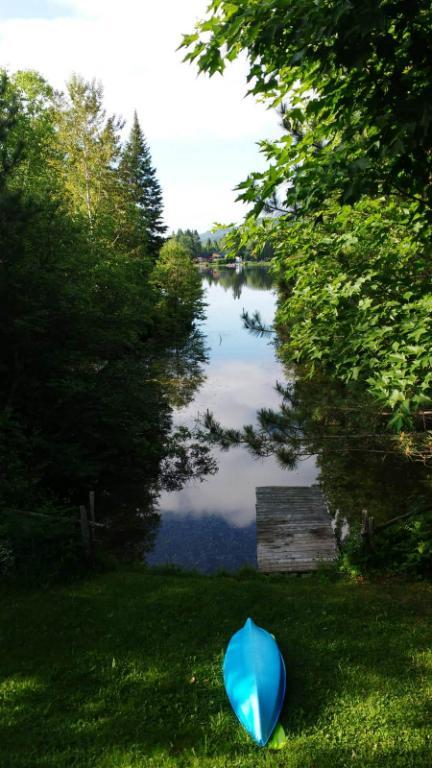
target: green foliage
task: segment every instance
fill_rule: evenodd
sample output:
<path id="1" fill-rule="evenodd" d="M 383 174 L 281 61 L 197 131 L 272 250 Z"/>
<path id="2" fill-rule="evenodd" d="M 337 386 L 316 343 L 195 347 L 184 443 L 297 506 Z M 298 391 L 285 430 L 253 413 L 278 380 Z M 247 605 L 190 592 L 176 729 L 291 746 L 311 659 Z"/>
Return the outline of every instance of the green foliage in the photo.
<path id="1" fill-rule="evenodd" d="M 192 259 L 196 260 L 203 259 L 211 258 L 215 253 L 220 255 L 221 251 L 220 243 L 209 237 L 204 244 L 197 230 L 186 229 L 186 230 L 179 229 L 176 233 L 173 233 L 172 238 L 176 240 L 181 246 L 187 249 Z"/>
<path id="2" fill-rule="evenodd" d="M 59 193 L 57 176 L 53 171 L 53 161 L 60 162 L 56 146 L 57 140 L 55 122 L 55 113 L 57 109 L 56 96 L 53 89 L 36 71 L 19 71 L 10 76 L 8 86 L 9 97 L 17 106 L 14 122 L 7 140 L 9 146 L 14 145 L 20 149 L 19 164 L 15 168 L 13 179 L 9 179 L 10 185 L 32 197 L 44 200 Z"/>
<path id="3" fill-rule="evenodd" d="M 165 226 L 162 219 L 163 209 L 162 191 L 156 176 L 156 171 L 152 164 L 150 150 L 143 134 L 136 111 L 129 137 L 122 151 L 119 170 L 122 181 L 126 188 L 135 209 L 136 223 L 136 235 L 138 242 L 145 243 L 149 253 L 155 259 L 164 241 Z"/>
<path id="4" fill-rule="evenodd" d="M 259 4 L 253 0 L 213 0 L 204 21 L 197 23 L 196 32 L 183 38 L 188 60 L 197 62 L 199 69 L 210 74 L 223 71 L 227 63 L 245 52 L 248 58 L 250 91 L 280 111 L 283 134 L 279 140 L 261 142 L 261 150 L 268 163 L 264 171 L 252 174 L 239 186 L 240 198 L 252 206 L 244 227 L 231 240 L 234 248 L 251 247 L 255 252 L 267 242 L 274 250 L 281 301 L 277 319 L 287 361 L 300 363 L 310 376 L 318 367 L 346 382 L 359 381 L 386 411 L 394 431 L 427 429 L 432 397 L 430 254 L 432 197 L 432 113 L 429 106 L 432 77 L 432 65 L 424 43 L 432 22 L 431 10 L 424 3 L 402 4 L 396 0 L 387 0 L 372 4 L 279 0 Z M 421 457 L 430 457 L 430 434 Z"/>
<path id="5" fill-rule="evenodd" d="M 175 240 L 184 248 L 188 251 L 191 258 L 196 259 L 203 257 L 204 251 L 199 234 L 197 230 L 186 229 L 186 230 L 179 229 L 171 238 Z"/>
<path id="6" fill-rule="evenodd" d="M 118 139 L 118 132 L 121 126 L 113 117 L 107 118 L 103 105 L 103 89 L 101 84 L 95 81 L 87 82 L 75 74 L 70 80 L 67 87 L 67 94 L 63 96 L 58 106 L 56 117 L 58 124 L 59 159 L 60 166 L 55 170 L 59 173 L 63 192 L 68 196 L 68 203 L 74 215 L 87 219 L 88 228 L 94 239 L 108 245 L 115 231 L 114 213 L 113 209 L 119 189 L 119 182 L 116 166 L 119 160 L 120 149 Z"/>
<path id="7" fill-rule="evenodd" d="M 261 209 L 283 180 L 295 179 L 295 184 L 286 191 L 286 204 L 315 207 L 334 190 L 345 203 L 353 201 L 363 194 L 398 193 L 414 198 L 429 209 L 432 205 L 432 114 L 429 106 L 432 69 L 427 42 L 432 22 L 431 8 L 421 1 L 403 5 L 397 0 L 387 0 L 371 4 L 339 2 L 319 3 L 309 0 L 272 0 L 263 4 L 251 0 L 212 0 L 205 20 L 197 24 L 195 34 L 185 36 L 183 46 L 189 49 L 186 58 L 197 63 L 200 70 L 212 74 L 223 71 L 227 63 L 245 51 L 248 57 L 250 92 L 278 106 L 286 100 L 284 111 L 285 136 L 274 144 L 263 142 L 263 149 L 271 164 L 262 174 L 253 174 L 245 186 L 245 196 Z"/>
<path id="8" fill-rule="evenodd" d="M 159 295 L 158 309 L 163 322 L 165 321 L 166 327 L 175 334 L 177 328 L 183 328 L 186 323 L 196 317 L 202 315 L 203 309 L 203 292 L 200 275 L 191 258 L 190 252 L 175 239 L 171 239 L 165 243 L 161 250 L 160 255 L 152 274 L 152 282 Z"/>
<path id="9" fill-rule="evenodd" d="M 218 241 L 208 238 L 204 245 L 202 245 L 201 250 L 201 258 L 206 259 L 212 258 L 216 254 L 222 258 L 224 254 L 223 247 L 223 241 L 222 239 Z"/>
<path id="10" fill-rule="evenodd" d="M 3 530 L 0 528 L 2 538 L 0 538 L 0 575 L 1 579 L 10 577 L 13 573 L 15 565 L 15 560 L 13 551 L 11 543 L 4 535 Z"/>
<path id="11" fill-rule="evenodd" d="M 270 240 L 267 239 L 265 232 L 266 222 L 264 218 L 260 218 L 259 228 L 248 218 L 240 227 L 233 227 L 228 230 L 221 240 L 226 261 L 231 263 L 235 257 L 240 257 L 243 261 L 252 262 L 270 262 L 274 255 L 273 247 Z"/>
<path id="12" fill-rule="evenodd" d="M 329 206 L 316 217 L 302 217 L 274 235 L 276 255 L 276 275 L 285 287 L 276 318 L 283 340 L 283 350 L 287 358 L 301 364 L 307 374 L 313 374 L 317 367 L 334 373 L 344 382 L 360 381 L 384 409 L 392 412 L 391 424 L 397 429 L 414 424 L 410 415 L 429 407 L 432 400 L 432 357 L 430 344 L 432 297 L 425 282 L 429 260 L 422 238 L 416 237 L 412 227 L 411 212 L 383 200 L 367 200 L 352 206 Z"/>
<path id="13" fill-rule="evenodd" d="M 178 348 L 185 345 L 196 317 L 202 312 L 197 273 L 182 255 L 155 265 L 164 227 L 161 222 L 161 193 L 137 119 L 130 139 L 122 149 L 120 132 L 123 121 L 105 114 L 102 85 L 73 76 L 65 94 L 58 94 L 35 72 L 20 72 L 9 78 L 2 74 L 0 86 L 0 506 L 10 509 L 43 510 L 48 502 L 60 507 L 81 502 L 90 489 L 103 489 L 115 479 L 156 483 L 161 461 L 175 450 L 167 441 L 171 426 L 171 386 L 164 385 L 173 344 L 168 335 L 175 327 Z M 64 572 L 69 550 L 67 538 L 51 536 L 49 529 L 36 538 L 9 525 L 7 539 L 14 542 L 15 562 L 36 572 L 60 553 L 58 567 Z M 172 279 L 179 302 L 166 286 Z M 186 464 L 184 446 L 176 444 Z"/>
<path id="14" fill-rule="evenodd" d="M 78 577 L 82 577 L 88 568 L 79 533 L 77 513 L 72 510 L 63 510 L 46 503 L 41 509 L 46 517 L 27 517 L 17 514 L 12 510 L 7 510 L 0 515 L 0 547 L 7 553 L 8 559 L 6 563 L 7 569 L 2 575 L 17 583 L 28 586 L 38 584 L 43 585 L 55 582 L 64 582 Z"/>
<path id="15" fill-rule="evenodd" d="M 360 528 L 358 524 L 354 525 L 342 546 L 342 551 L 340 560 L 341 570 L 354 574 L 366 573 L 376 571 L 398 573 L 431 577 L 432 571 L 432 514 L 430 510 L 421 510 L 415 515 L 376 532 L 373 538 L 372 546 L 366 544 L 360 533 Z"/>
<path id="16" fill-rule="evenodd" d="M 17 123 L 18 107 L 16 96 L 9 94 L 7 74 L 0 69 L 0 192 L 2 192 L 8 175 L 13 167 L 15 167 L 19 158 L 22 147 L 21 143 L 15 138 L 10 142 L 10 138 Z"/>

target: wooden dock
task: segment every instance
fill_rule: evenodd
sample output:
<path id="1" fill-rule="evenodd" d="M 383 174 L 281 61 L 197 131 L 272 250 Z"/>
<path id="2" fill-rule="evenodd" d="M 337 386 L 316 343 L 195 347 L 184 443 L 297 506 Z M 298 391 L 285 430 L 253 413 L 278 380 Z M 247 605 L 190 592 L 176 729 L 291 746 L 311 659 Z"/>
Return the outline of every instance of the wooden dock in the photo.
<path id="1" fill-rule="evenodd" d="M 265 572 L 304 572 L 316 570 L 321 563 L 331 562 L 337 555 L 336 541 L 324 498 L 318 486 L 304 487 L 270 486 L 272 487 L 256 487 L 257 557 L 259 570 Z"/>

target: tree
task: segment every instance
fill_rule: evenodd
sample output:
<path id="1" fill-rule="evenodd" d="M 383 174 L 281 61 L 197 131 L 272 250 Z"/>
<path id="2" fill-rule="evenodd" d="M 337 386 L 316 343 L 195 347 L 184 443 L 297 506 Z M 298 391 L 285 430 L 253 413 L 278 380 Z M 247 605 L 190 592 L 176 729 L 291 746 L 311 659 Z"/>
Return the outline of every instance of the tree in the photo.
<path id="1" fill-rule="evenodd" d="M 69 97 L 54 94 L 36 73 L 22 73 L 15 77 L 0 79 L 0 454 L 3 464 L 0 485 L 0 504 L 34 509 L 49 498 L 55 503 L 76 500 L 90 487 L 103 487 L 114 477 L 156 478 L 160 462 L 166 453 L 171 420 L 170 393 L 161 371 L 172 344 L 165 331 L 169 326 L 185 343 L 194 318 L 201 305 L 194 275 L 179 266 L 171 275 L 182 306 L 178 313 L 162 301 L 166 293 L 149 279 L 153 263 L 124 235 L 132 232 L 136 220 L 119 173 L 119 121 L 105 116 L 101 87 L 74 77 L 69 86 Z"/>
<path id="2" fill-rule="evenodd" d="M 120 132 L 123 122 L 114 116 L 107 117 L 103 104 L 103 88 L 101 84 L 93 80 L 89 82 L 74 74 L 67 86 L 67 95 L 60 95 L 56 118 L 59 149 L 59 157 L 56 170 L 62 182 L 62 194 L 73 216 L 85 219 L 94 243 L 100 242 L 108 250 L 119 241 L 123 220 L 121 216 L 117 216 L 122 206 L 122 191 L 117 169 L 120 157 Z"/>
<path id="3" fill-rule="evenodd" d="M 51 559 L 54 572 L 74 567 L 73 559 L 79 555 L 73 522 L 53 531 L 53 514 L 66 516 L 87 497 L 89 487 L 109 493 L 113 485 L 146 486 L 150 496 L 161 486 L 160 473 L 164 469 L 170 487 L 215 469 L 206 449 L 192 442 L 188 429 L 171 434 L 173 405 L 186 402 L 202 379 L 203 345 L 192 326 L 202 307 L 199 277 L 189 258 L 162 259 L 158 269 L 148 255 L 144 217 L 119 172 L 121 121 L 104 113 L 102 86 L 75 76 L 69 84 L 67 94 L 57 94 L 37 72 L 20 72 L 11 77 L 0 73 L 0 550 L 12 553 L 32 577 L 38 567 L 46 574 Z M 16 510 L 43 511 L 37 526 L 18 525 Z M 136 524 L 136 512 L 129 521 Z"/>
<path id="4" fill-rule="evenodd" d="M 203 254 L 203 249 L 200 237 L 197 230 L 186 229 L 186 230 L 179 229 L 174 236 L 175 240 L 182 246 L 188 250 L 192 259 L 199 259 Z"/>
<path id="5" fill-rule="evenodd" d="M 54 167 L 53 159 L 58 151 L 55 114 L 58 106 L 55 92 L 41 75 L 33 71 L 18 71 L 8 78 L 8 90 L 17 107 L 15 123 L 9 139 L 9 143 L 15 141 L 17 146 L 21 147 L 20 160 L 13 177 L 8 180 L 23 193 L 42 200 L 59 193 L 59 179 Z M 58 154 L 56 160 L 60 166 L 60 158 Z"/>
<path id="6" fill-rule="evenodd" d="M 301 364 L 303 371 L 310 376 L 318 369 L 324 369 L 346 382 L 361 381 L 384 410 L 390 409 L 390 424 L 397 429 L 424 425 L 423 410 L 429 408 L 432 396 L 432 364 L 430 340 L 432 332 L 432 295 L 424 280 L 429 268 L 429 255 L 410 227 L 410 212 L 401 210 L 393 201 L 364 199 L 352 206 L 327 205 L 319 222 L 313 217 L 304 217 L 290 224 L 283 251 L 280 246 L 275 265 L 280 280 L 285 282 L 285 291 L 281 296 L 276 319 L 282 342 L 282 350 L 287 358 Z M 275 233 L 276 241 L 281 245 L 279 235 Z"/>
<path id="7" fill-rule="evenodd" d="M 245 51 L 248 57 L 251 91 L 276 106 L 286 101 L 285 126 L 292 128 L 279 144 L 262 143 L 272 165 L 262 174 L 254 174 L 244 189 L 250 192 L 249 199 L 261 205 L 283 181 L 296 179 L 285 194 L 286 205 L 318 206 L 329 192 L 336 191 L 344 203 L 353 201 L 363 194 L 396 194 L 415 201 L 430 212 L 432 207 L 432 113 L 430 107 L 432 72 L 429 39 L 432 26 L 432 9 L 422 0 L 407 3 L 389 0 L 366 4 L 359 1 L 320 3 L 310 0 L 273 0 L 264 4 L 249 0 L 212 0 L 206 20 L 197 24 L 197 31 L 184 37 L 183 45 L 189 48 L 187 60 L 197 60 L 200 70 L 212 73 L 223 71 L 227 63 Z M 295 126 L 306 128 L 299 136 Z"/>
<path id="8" fill-rule="evenodd" d="M 357 380 L 377 398 L 395 430 L 427 430 L 432 402 L 430 243 L 432 239 L 432 63 L 426 40 L 432 25 L 432 8 L 421 1 L 408 4 L 393 0 L 382 0 L 374 4 L 280 0 L 258 3 L 253 0 L 212 0 L 206 19 L 182 42 L 189 50 L 186 59 L 197 61 L 200 69 L 209 73 L 222 72 L 229 61 L 246 52 L 249 62 L 250 91 L 281 111 L 284 134 L 279 140 L 261 142 L 261 149 L 268 162 L 265 171 L 251 174 L 239 187 L 241 199 L 253 205 L 245 225 L 238 234 L 234 247 L 252 246 L 256 251 L 267 242 L 273 249 L 280 294 L 277 322 L 288 361 L 299 363 L 309 377 L 321 368 L 346 382 Z"/>
<path id="9" fill-rule="evenodd" d="M 191 325 L 194 319 L 201 317 L 203 312 L 203 292 L 200 275 L 191 258 L 189 251 L 174 239 L 170 239 L 163 246 L 153 271 L 152 282 L 159 294 L 159 310 L 162 324 L 171 334 L 178 335 L 187 324 Z"/>
<path id="10" fill-rule="evenodd" d="M 149 252 L 155 259 L 164 241 L 164 235 L 166 228 L 163 222 L 163 204 L 161 188 L 157 178 L 155 169 L 152 164 L 150 151 L 135 111 L 131 132 L 122 152 L 120 164 L 120 175 L 129 192 L 132 201 L 139 213 L 139 227 L 146 239 Z"/>
<path id="11" fill-rule="evenodd" d="M 0 71 L 0 191 L 4 188 L 8 178 L 12 170 L 17 164 L 22 152 L 22 143 L 12 136 L 18 121 L 18 103 L 15 95 L 9 92 L 7 75 L 4 71 Z"/>

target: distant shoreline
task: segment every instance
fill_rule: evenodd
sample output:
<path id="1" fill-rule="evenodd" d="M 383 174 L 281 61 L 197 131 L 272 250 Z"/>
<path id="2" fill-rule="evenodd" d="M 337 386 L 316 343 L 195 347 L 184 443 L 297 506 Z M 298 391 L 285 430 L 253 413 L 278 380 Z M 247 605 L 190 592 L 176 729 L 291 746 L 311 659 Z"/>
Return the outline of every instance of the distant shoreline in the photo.
<path id="1" fill-rule="evenodd" d="M 222 263 L 218 261 L 200 261 L 196 262 L 199 267 L 209 268 L 213 267 L 224 268 L 234 268 L 238 266 L 247 267 L 255 266 L 266 267 L 271 267 L 271 261 L 255 261 L 251 260 L 249 261 L 244 261 L 240 263 L 233 262 L 227 263 Z"/>

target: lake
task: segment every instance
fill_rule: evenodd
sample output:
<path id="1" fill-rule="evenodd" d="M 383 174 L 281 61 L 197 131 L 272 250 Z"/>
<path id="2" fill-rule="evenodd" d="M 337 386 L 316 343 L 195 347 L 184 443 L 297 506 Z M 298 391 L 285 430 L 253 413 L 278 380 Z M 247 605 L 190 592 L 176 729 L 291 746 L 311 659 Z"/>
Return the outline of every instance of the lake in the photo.
<path id="1" fill-rule="evenodd" d="M 313 458 L 306 459 L 293 471 L 283 470 L 274 458 L 256 459 L 240 446 L 225 452 L 213 450 L 218 466 L 218 472 L 202 481 L 190 481 L 179 491 L 161 493 L 157 509 L 161 516 L 152 551 L 145 553 L 148 565 L 173 564 L 209 573 L 222 569 L 232 572 L 245 565 L 256 567 L 255 488 L 264 485 L 310 485 L 316 481 L 317 471 Z M 207 305 L 206 318 L 202 325 L 208 352 L 208 362 L 204 370 L 205 380 L 188 406 L 176 410 L 175 423 L 192 426 L 199 415 L 209 409 L 225 427 L 236 427 L 256 423 L 256 412 L 263 407 L 279 407 L 281 398 L 274 389 L 276 381 L 284 382 L 284 373 L 269 337 L 258 337 L 245 329 L 241 317 L 243 309 L 250 312 L 258 310 L 266 324 L 271 324 L 275 314 L 276 296 L 268 270 L 259 266 L 233 269 L 210 270 L 203 275 Z"/>
<path id="2" fill-rule="evenodd" d="M 225 451 L 212 448 L 211 453 L 218 471 L 212 474 L 205 471 L 192 472 L 195 479 L 187 480 L 176 464 L 161 469 L 157 481 L 121 483 L 99 497 L 98 509 L 107 525 L 103 538 L 106 548 L 121 559 L 143 559 L 149 566 L 172 565 L 207 573 L 223 570 L 232 572 L 246 566 L 256 568 L 255 488 L 268 485 L 305 486 L 319 483 L 325 495 L 331 515 L 345 521 L 343 531 L 358 525 L 365 508 L 378 524 L 421 506 L 431 497 L 432 477 L 430 467 L 403 454 L 376 405 L 360 386 L 347 387 L 319 371 L 309 380 L 283 366 L 277 356 L 272 334 L 260 337 L 244 328 L 241 312 L 258 310 L 266 326 L 272 323 L 276 307 L 276 295 L 269 270 L 257 266 L 237 269 L 208 269 L 202 275 L 207 305 L 205 320 L 184 347 L 172 350 L 168 359 L 160 362 L 163 379 L 173 381 L 172 402 L 181 403 L 174 412 L 174 430 L 183 426 L 191 428 L 208 409 L 224 427 L 240 428 L 257 422 L 257 413 L 262 407 L 280 411 L 282 396 L 275 388 L 277 382 L 289 386 L 289 397 L 285 404 L 292 428 L 294 452 L 298 459 L 293 470 L 283 469 L 274 457 L 258 459 L 241 446 Z M 290 448 L 289 433 L 286 444 Z"/>

